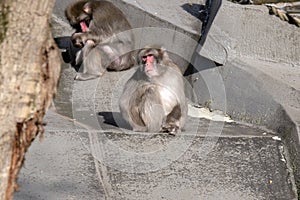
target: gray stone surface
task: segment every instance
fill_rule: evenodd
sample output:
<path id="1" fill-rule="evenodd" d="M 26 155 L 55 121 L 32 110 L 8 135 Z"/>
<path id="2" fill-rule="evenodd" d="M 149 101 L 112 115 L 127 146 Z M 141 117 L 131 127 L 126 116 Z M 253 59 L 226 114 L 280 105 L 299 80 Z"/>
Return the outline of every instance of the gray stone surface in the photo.
<path id="1" fill-rule="evenodd" d="M 75 199 L 105 199 L 104 191 L 97 174 L 97 170 L 93 158 L 88 149 L 89 140 L 86 134 L 76 132 L 76 129 L 68 130 L 67 126 L 68 122 L 60 118 L 60 122 L 53 124 L 56 131 L 49 130 L 46 127 L 46 131 L 42 140 L 37 139 L 31 146 L 26 156 L 26 160 L 19 177 L 18 182 L 21 187 L 20 191 L 15 193 L 14 199 L 25 200 L 51 200 L 66 199 L 70 200 Z M 63 124 L 64 128 L 57 131 L 59 124 Z M 50 118 L 55 117 L 50 114 Z"/>
<path id="2" fill-rule="evenodd" d="M 51 109 L 47 114 L 45 121 L 47 123 L 45 136 L 42 143 L 36 140 L 30 150 L 19 180 L 21 191 L 15 195 L 15 199 L 141 199 L 238 199 L 296 199 L 293 178 L 286 154 L 286 150 L 283 142 L 276 139 L 274 133 L 241 124 L 216 122 L 190 117 L 187 121 L 186 130 L 176 137 L 163 134 L 145 133 L 134 133 L 123 126 L 116 103 L 120 92 L 126 80 L 135 69 L 118 73 L 110 72 L 105 74 L 101 79 L 82 82 L 71 82 L 59 88 L 59 95 L 65 96 L 65 101 L 56 102 L 55 107 L 60 114 L 55 112 Z M 74 74 L 70 69 L 64 68 L 63 73 L 65 78 L 72 78 Z M 67 88 L 73 88 L 72 92 L 62 93 Z M 71 105 L 67 110 L 63 109 L 67 103 Z M 68 115 L 64 116 L 67 111 Z"/>
<path id="3" fill-rule="evenodd" d="M 267 8 L 263 5 L 256 6 L 250 5 L 239 5 L 226 1 L 222 1 L 222 5 L 211 27 L 203 47 L 198 46 L 197 50 L 198 54 L 195 54 L 193 64 L 200 71 L 190 77 L 196 86 L 195 93 L 198 94 L 198 101 L 201 105 L 210 102 L 211 108 L 215 108 L 223 110 L 235 119 L 238 120 L 268 127 L 278 133 L 284 138 L 290 153 L 294 171 L 297 180 L 300 180 L 300 134 L 299 130 L 300 112 L 300 78 L 300 60 L 298 56 L 300 52 L 299 41 L 300 35 L 299 28 L 289 24 L 285 23 L 277 18 L 268 14 Z M 226 99 L 226 107 L 219 97 L 213 94 L 209 88 L 213 81 L 204 77 L 208 75 L 212 77 L 222 76 L 219 82 L 225 87 L 211 87 L 226 90 L 225 95 L 221 95 Z M 203 56 L 222 64 L 219 68 Z M 298 181 L 298 187 L 300 186 L 300 182 Z"/>
<path id="4" fill-rule="evenodd" d="M 285 149 L 282 141 L 277 140 L 272 133 L 238 124 L 225 124 L 220 135 L 206 135 L 211 121 L 195 119 L 198 123 L 191 123 L 192 119 L 188 120 L 188 127 L 197 126 L 197 132 L 186 131 L 176 137 L 163 134 L 145 134 L 133 133 L 108 124 L 110 120 L 98 122 L 103 131 L 86 128 L 81 126 L 82 118 L 78 118 L 75 124 L 68 118 L 49 110 L 45 120 L 47 124 L 43 141 L 36 140 L 27 155 L 25 165 L 21 172 L 19 183 L 21 187 L 20 192 L 16 193 L 14 199 L 140 199 L 221 199 L 295 199 L 293 182 L 285 155 Z M 86 110 L 83 106 L 81 110 Z"/>
<path id="5" fill-rule="evenodd" d="M 222 1 L 222 5 L 215 19 L 211 28 L 206 42 L 202 50 L 201 55 L 223 64 L 229 59 L 230 60 L 237 58 L 246 57 L 266 61 L 270 61 L 284 63 L 292 63 L 299 66 L 300 64 L 299 56 L 300 52 L 300 48 L 298 44 L 300 43 L 300 35 L 299 28 L 283 21 L 273 15 L 269 15 L 268 8 L 263 5 L 241 5 L 226 1 Z M 223 52 L 225 50 L 227 54 L 225 58 L 219 52 Z"/>
<path id="6" fill-rule="evenodd" d="M 267 138 L 220 138 L 212 150 L 205 157 L 198 152 L 201 147 L 204 138 L 196 137 L 190 148 L 179 158 L 166 167 L 156 171 L 144 173 L 123 173 L 115 169 L 108 168 L 107 173 L 108 179 L 112 184 L 111 199 L 126 199 L 130 200 L 135 199 L 170 199 L 168 200 L 179 199 L 189 200 L 196 199 L 226 199 L 230 200 L 251 199 L 293 199 L 294 196 L 287 183 L 284 176 L 288 175 L 283 161 L 277 160 L 280 156 L 280 148 L 278 143 Z"/>
<path id="7" fill-rule="evenodd" d="M 45 120 L 47 124 L 43 142 L 36 140 L 27 155 L 19 180 L 22 189 L 16 194 L 14 199 L 137 199 L 233 199 L 297 199 L 294 175 L 299 164 L 299 93 L 299 49 L 295 42 L 299 40 L 297 29 L 269 15 L 263 6 L 242 6 L 223 1 L 223 6 L 210 31 L 204 48 L 197 48 L 201 53 L 214 61 L 209 60 L 196 53 L 192 61 L 198 72 L 186 76 L 189 98 L 195 102 L 225 111 L 235 119 L 260 126 L 259 128 L 239 123 L 224 123 L 189 117 L 185 131 L 174 137 L 162 134 L 144 133 L 135 133 L 130 131 L 120 116 L 117 104 L 124 83 L 134 69 L 122 72 L 109 72 L 99 79 L 85 82 L 73 82 L 74 70 L 67 65 L 63 65 L 62 75 L 57 96 Z M 125 0 L 113 0 L 126 14 L 135 28 L 144 27 L 135 31 L 138 41 L 137 48 L 145 43 L 157 40 L 166 46 L 173 55 L 173 59 L 178 62 L 184 71 L 196 47 L 201 25 L 201 21 L 183 10 L 181 6 L 185 3 L 199 3 L 199 1 L 167 0 L 163 1 Z M 67 35 L 73 33 L 63 16 L 63 9 L 72 0 L 56 1 L 53 19 L 54 36 Z M 221 62 L 225 66 L 217 67 L 213 61 Z M 147 26 L 156 27 L 148 30 Z"/>

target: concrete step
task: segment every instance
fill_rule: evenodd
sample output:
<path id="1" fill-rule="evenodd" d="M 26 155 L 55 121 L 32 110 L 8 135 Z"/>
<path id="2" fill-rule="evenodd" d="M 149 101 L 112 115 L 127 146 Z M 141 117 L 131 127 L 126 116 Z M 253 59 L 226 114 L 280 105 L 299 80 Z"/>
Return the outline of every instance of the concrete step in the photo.
<path id="1" fill-rule="evenodd" d="M 68 68 L 64 68 L 63 73 L 67 80 L 62 80 L 66 87 L 59 87 L 58 99 L 64 97 L 64 101 L 55 101 L 55 112 L 51 110 L 47 113 L 46 119 L 47 124 L 43 142 L 36 141 L 30 150 L 19 180 L 21 191 L 15 195 L 15 199 L 118 199 L 122 200 L 145 199 L 182 199 L 186 200 L 197 199 L 295 199 L 295 186 L 284 144 L 277 135 L 269 131 L 234 122 L 213 121 L 201 118 L 189 117 L 187 121 L 186 130 L 175 137 L 166 134 L 144 133 L 136 133 L 124 128 L 117 104 L 124 83 L 134 71 L 134 69 L 117 73 L 109 72 L 99 79 L 82 82 L 67 83 L 74 72 Z M 67 93 L 62 91 L 73 89 Z"/>
<path id="2" fill-rule="evenodd" d="M 279 138 L 266 131 L 244 125 L 233 123 L 225 123 L 222 133 L 208 134 L 207 129 L 211 121 L 203 119 L 198 119 L 197 132 L 184 132 L 180 135 L 174 136 L 163 134 L 138 133 L 106 130 L 99 131 L 86 129 L 62 115 L 49 111 L 46 118 L 46 132 L 42 141 L 36 140 L 30 148 L 26 158 L 25 166 L 22 170 L 19 180 L 21 187 L 20 192 L 16 193 L 14 199 L 18 200 L 47 199 L 126 199 L 130 200 L 139 199 L 182 199 L 186 200 L 195 199 L 231 199 L 235 200 L 246 199 L 295 199 L 293 179 L 286 155 L 284 144 Z"/>

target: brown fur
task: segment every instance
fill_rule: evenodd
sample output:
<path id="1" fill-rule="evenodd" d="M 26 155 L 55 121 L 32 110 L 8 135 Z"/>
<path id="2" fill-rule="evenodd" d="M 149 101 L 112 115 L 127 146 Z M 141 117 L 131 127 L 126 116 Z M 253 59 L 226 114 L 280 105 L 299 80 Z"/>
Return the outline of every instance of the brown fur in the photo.
<path id="1" fill-rule="evenodd" d="M 167 52 L 163 48 L 155 46 L 153 47 L 149 46 L 144 48 L 138 53 L 138 57 L 137 59 L 140 66 L 130 79 L 126 83 L 119 103 L 122 116 L 132 127 L 134 131 L 161 132 L 167 132 L 174 134 L 181 130 L 184 125 L 187 112 L 187 105 L 184 88 L 183 78 L 177 65 L 172 62 L 168 56 Z M 145 71 L 146 62 L 142 60 L 142 56 L 153 55 L 155 62 L 153 63 L 155 71 L 150 73 Z"/>
<path id="2" fill-rule="evenodd" d="M 122 11 L 120 10 L 110 2 L 106 1 L 86 0 L 81 0 L 69 5 L 65 11 L 65 14 L 71 26 L 77 30 L 72 36 L 75 45 L 83 47 L 82 51 L 76 59 L 77 65 L 83 63 L 83 73 L 80 73 L 74 78 L 80 80 L 86 80 L 96 78 L 102 75 L 106 70 L 106 69 L 119 71 L 127 69 L 133 66 L 134 62 L 134 59 L 132 55 L 134 47 L 134 40 L 132 32 L 130 31 L 132 28 Z M 89 30 L 86 32 L 81 32 L 80 22 L 84 21 L 87 25 Z M 84 48 L 88 41 L 93 41 L 93 45 L 88 45 Z M 115 34 L 118 34 L 118 37 L 111 37 Z"/>

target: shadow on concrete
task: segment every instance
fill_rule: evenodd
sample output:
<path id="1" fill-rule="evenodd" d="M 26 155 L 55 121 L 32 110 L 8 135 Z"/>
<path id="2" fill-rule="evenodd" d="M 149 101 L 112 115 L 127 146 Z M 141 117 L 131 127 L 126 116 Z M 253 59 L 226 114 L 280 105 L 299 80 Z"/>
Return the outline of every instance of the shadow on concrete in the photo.
<path id="1" fill-rule="evenodd" d="M 99 112 L 98 115 L 103 117 L 104 120 L 103 123 L 111 125 L 117 127 L 119 127 L 115 120 L 114 116 L 119 115 L 120 119 L 121 118 L 121 114 L 116 112 L 115 113 L 111 112 Z"/>
<path id="2" fill-rule="evenodd" d="M 222 65 L 211 60 L 196 53 L 194 53 L 192 60 L 186 71 L 184 72 L 184 76 L 186 76 L 194 74 L 199 72 L 205 70 L 213 68 L 220 66 Z"/>
<path id="3" fill-rule="evenodd" d="M 191 15 L 195 17 L 201 21 L 204 22 L 206 17 L 206 14 L 205 5 L 199 4 L 194 4 L 186 3 L 181 6 L 183 9 L 184 10 L 191 14 Z"/>
<path id="4" fill-rule="evenodd" d="M 121 114 L 122 113 L 116 112 L 100 112 L 99 111 L 98 116 L 102 117 L 102 123 L 105 124 L 112 126 L 114 126 L 116 128 L 122 128 L 126 129 L 131 130 L 130 125 L 126 123 L 126 122 L 123 118 Z"/>

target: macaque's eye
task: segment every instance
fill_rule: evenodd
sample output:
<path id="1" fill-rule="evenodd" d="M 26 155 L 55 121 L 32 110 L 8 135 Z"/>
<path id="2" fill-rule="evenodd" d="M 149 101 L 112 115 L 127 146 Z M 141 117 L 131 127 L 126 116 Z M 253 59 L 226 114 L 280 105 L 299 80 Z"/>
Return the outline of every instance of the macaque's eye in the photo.
<path id="1" fill-rule="evenodd" d="M 142 60 L 145 61 L 149 58 L 153 58 L 154 56 L 154 54 L 148 54 L 144 56 L 142 56 Z"/>
<path id="2" fill-rule="evenodd" d="M 76 17 L 76 22 L 78 22 L 82 21 L 81 16 L 77 16 L 79 17 Z"/>

